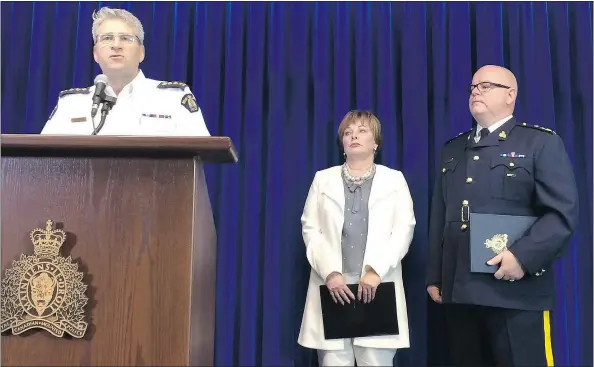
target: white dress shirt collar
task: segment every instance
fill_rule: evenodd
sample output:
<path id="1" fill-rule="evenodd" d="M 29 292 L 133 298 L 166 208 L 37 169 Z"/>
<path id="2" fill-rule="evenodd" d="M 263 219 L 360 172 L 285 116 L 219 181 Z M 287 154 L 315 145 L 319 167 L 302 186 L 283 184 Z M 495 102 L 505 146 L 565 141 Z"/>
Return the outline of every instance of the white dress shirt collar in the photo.
<path id="1" fill-rule="evenodd" d="M 493 124 L 488 128 L 490 134 L 496 130 L 500 127 L 506 122 L 512 118 L 513 118 L 513 114 L 508 116 L 498 121 Z M 480 131 L 484 128 L 477 124 L 477 128 L 475 133 L 475 137 L 477 140 L 480 139 Z"/>
<path id="2" fill-rule="evenodd" d="M 139 87 L 146 78 L 141 69 L 139 71 L 136 77 L 128 84 L 124 87 L 118 96 L 118 98 L 121 98 L 125 96 L 133 94 L 135 89 Z"/>

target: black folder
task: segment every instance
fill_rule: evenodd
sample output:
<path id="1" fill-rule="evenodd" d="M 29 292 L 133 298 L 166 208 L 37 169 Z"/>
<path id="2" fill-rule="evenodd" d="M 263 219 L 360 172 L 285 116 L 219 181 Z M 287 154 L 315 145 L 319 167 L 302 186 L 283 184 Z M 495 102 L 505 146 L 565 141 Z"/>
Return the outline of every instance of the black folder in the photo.
<path id="1" fill-rule="evenodd" d="M 399 331 L 396 307 L 395 287 L 394 282 L 386 282 L 380 283 L 376 290 L 375 298 L 369 303 L 364 303 L 357 299 L 358 284 L 352 284 L 347 285 L 355 297 L 355 300 L 350 300 L 350 304 L 335 303 L 326 285 L 320 286 L 320 295 L 325 339 L 336 339 L 388 335 L 398 335 Z"/>
<path id="2" fill-rule="evenodd" d="M 537 219 L 536 217 L 530 216 L 498 215 L 494 214 L 470 213 L 470 271 L 473 273 L 495 273 L 498 269 L 500 265 L 487 265 L 487 261 L 496 256 L 501 248 L 506 248 L 511 249 L 516 241 L 521 238 Z"/>

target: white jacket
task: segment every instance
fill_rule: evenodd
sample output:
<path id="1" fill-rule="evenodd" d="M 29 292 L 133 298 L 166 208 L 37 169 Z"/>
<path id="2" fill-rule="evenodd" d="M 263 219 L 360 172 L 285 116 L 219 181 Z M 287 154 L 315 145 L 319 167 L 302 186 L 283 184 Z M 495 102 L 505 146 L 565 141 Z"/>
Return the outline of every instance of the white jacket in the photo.
<path id="1" fill-rule="evenodd" d="M 358 346 L 380 348 L 409 348 L 409 335 L 407 311 L 402 275 L 401 261 L 408 252 L 416 223 L 411 195 L 402 172 L 377 164 L 369 199 L 369 215 L 367 244 L 361 271 L 363 277 L 367 265 L 374 269 L 380 277 L 382 282 L 394 282 L 399 326 L 399 335 L 356 338 L 353 344 Z M 341 236 L 343 227 L 345 198 L 340 165 L 316 172 L 307 197 L 302 217 L 302 233 L 311 270 L 306 302 L 298 343 L 306 348 L 329 350 L 343 350 L 344 340 L 325 340 L 323 326 L 319 292 L 319 286 L 325 284 L 326 276 L 335 271 L 342 272 Z"/>

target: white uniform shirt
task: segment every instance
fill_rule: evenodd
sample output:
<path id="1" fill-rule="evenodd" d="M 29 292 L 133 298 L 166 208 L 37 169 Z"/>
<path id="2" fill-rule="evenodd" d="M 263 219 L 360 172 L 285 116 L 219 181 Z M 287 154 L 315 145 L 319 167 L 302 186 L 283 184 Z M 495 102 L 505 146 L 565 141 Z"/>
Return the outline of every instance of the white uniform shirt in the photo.
<path id="1" fill-rule="evenodd" d="M 146 78 L 140 70 L 137 77 L 123 89 L 117 97 L 117 101 L 107 116 L 104 125 L 97 135 L 122 135 L 161 136 L 210 136 L 201 111 L 191 90 L 184 83 L 176 82 L 163 82 Z M 67 135 L 92 135 L 93 129 L 93 123 L 91 119 L 92 100 L 95 86 L 87 88 L 75 88 L 61 92 L 57 104 L 40 134 Z M 100 107 L 94 119 L 95 126 L 99 126 L 101 119 L 101 109 Z"/>

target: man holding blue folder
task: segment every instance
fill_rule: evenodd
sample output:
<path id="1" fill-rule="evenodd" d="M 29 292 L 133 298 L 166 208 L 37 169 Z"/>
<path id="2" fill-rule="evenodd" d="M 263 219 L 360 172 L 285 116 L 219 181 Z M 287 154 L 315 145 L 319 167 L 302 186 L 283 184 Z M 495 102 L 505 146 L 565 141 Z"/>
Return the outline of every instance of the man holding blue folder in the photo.
<path id="1" fill-rule="evenodd" d="M 513 115 L 517 92 L 517 83 L 513 74 L 503 67 L 488 65 L 476 71 L 470 87 L 469 108 L 478 125 L 474 128 L 448 141 L 442 148 L 432 202 L 430 222 L 430 245 L 427 274 L 427 291 L 434 301 L 444 305 L 453 364 L 459 366 L 503 365 L 508 366 L 541 366 L 554 365 L 550 339 L 549 313 L 554 307 L 554 279 L 552 264 L 569 244 L 577 224 L 578 212 L 577 190 L 570 160 L 560 137 L 552 130 L 516 120 Z"/>

